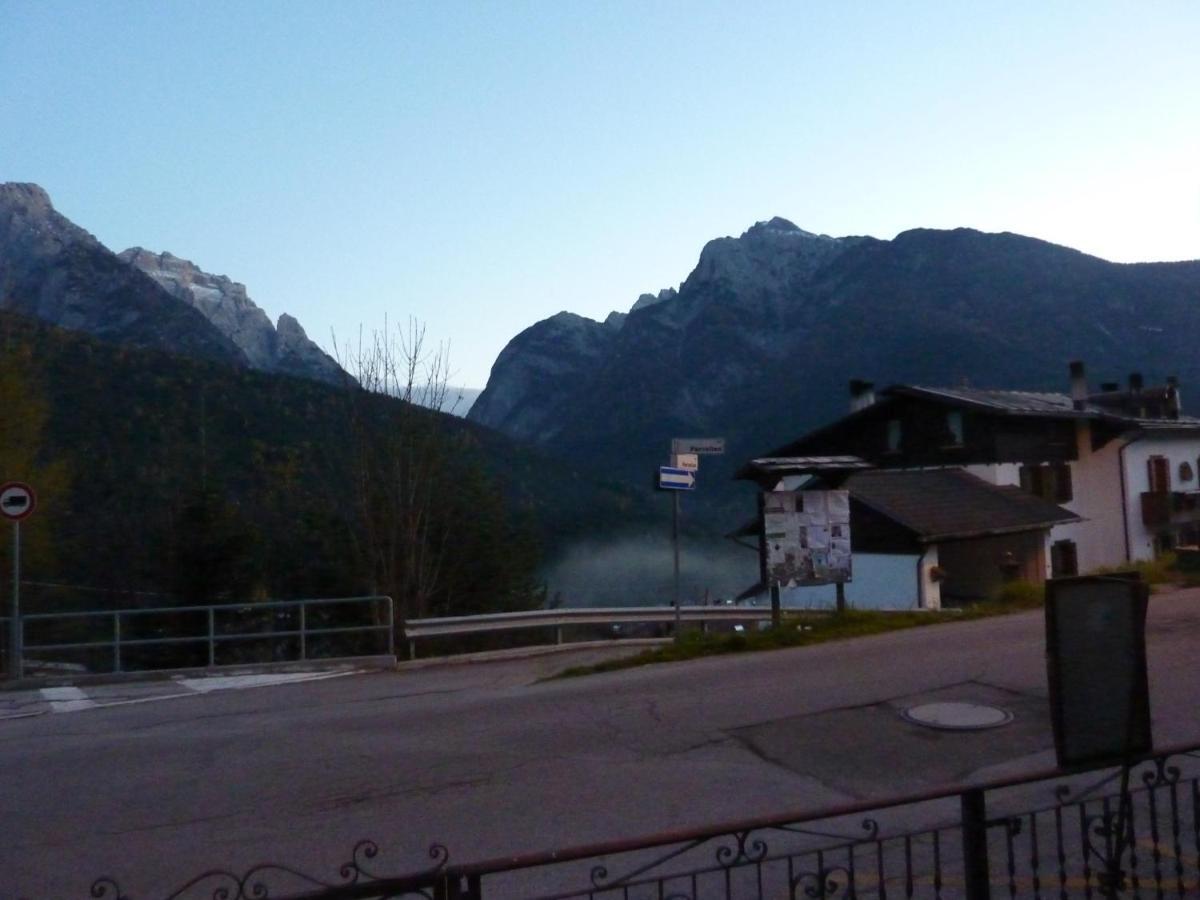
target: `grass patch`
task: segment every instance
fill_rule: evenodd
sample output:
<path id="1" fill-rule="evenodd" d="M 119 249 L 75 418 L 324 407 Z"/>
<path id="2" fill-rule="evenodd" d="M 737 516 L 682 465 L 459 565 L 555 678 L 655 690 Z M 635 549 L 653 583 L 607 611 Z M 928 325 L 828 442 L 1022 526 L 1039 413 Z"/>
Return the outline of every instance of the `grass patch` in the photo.
<path id="1" fill-rule="evenodd" d="M 1090 574 L 1099 575 L 1136 571 L 1144 584 L 1159 585 L 1186 582 L 1200 573 L 1185 571 L 1180 567 L 1176 553 L 1163 553 L 1153 560 L 1128 563 L 1119 566 L 1101 567 Z"/>
<path id="2" fill-rule="evenodd" d="M 1043 605 L 1040 586 L 1027 585 L 1025 589 L 1015 589 L 1015 585 L 1008 585 L 998 598 L 952 611 L 906 611 L 888 612 L 849 609 L 843 612 L 785 612 L 782 624 L 777 628 L 732 633 L 706 634 L 699 631 L 686 631 L 680 641 L 628 657 L 567 669 L 555 678 L 574 677 L 653 664 L 682 661 L 704 657 L 798 647 L 950 622 L 958 622 L 1039 608 Z"/>

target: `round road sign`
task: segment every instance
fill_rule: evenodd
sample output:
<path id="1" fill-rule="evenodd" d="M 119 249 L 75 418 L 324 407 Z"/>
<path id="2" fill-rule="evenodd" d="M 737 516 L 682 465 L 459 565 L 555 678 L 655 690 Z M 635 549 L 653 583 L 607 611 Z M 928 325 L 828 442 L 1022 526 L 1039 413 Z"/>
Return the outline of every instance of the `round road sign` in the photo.
<path id="1" fill-rule="evenodd" d="M 29 485 L 19 482 L 8 482 L 0 486 L 0 515 L 9 520 L 18 521 L 26 518 L 33 513 L 36 507 L 36 496 L 33 490 Z"/>

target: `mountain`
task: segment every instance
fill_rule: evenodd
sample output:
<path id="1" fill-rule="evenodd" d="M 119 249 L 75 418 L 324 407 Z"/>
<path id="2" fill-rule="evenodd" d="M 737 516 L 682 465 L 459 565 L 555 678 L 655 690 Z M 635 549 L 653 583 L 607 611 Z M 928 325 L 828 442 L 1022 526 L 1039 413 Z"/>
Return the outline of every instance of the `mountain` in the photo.
<path id="1" fill-rule="evenodd" d="M 56 212 L 44 190 L 34 184 L 0 183 L 0 308 L 122 344 L 166 351 L 243 366 L 248 363 L 244 353 L 198 312 L 165 293 L 150 277 L 120 261 L 91 235 Z"/>
<path id="2" fill-rule="evenodd" d="M 347 376 L 335 360 L 309 339 L 298 321 L 285 313 L 280 316 L 277 325 L 273 325 L 265 312 L 249 298 L 245 286 L 224 276 L 207 273 L 191 262 L 177 257 L 168 252 L 156 253 L 136 246 L 118 254 L 118 258 L 147 274 L 161 287 L 199 312 L 239 347 L 253 368 L 337 383 Z"/>
<path id="3" fill-rule="evenodd" d="M 728 455 L 703 461 L 699 490 L 689 502 L 717 513 L 720 526 L 729 523 L 748 503 L 727 480 L 737 465 L 845 412 L 848 379 L 931 384 L 962 383 L 1024 389 L 1064 389 L 1066 361 L 1083 358 L 1098 376 L 1116 380 L 1131 371 L 1178 375 L 1185 390 L 1200 387 L 1200 262 L 1117 264 L 1032 238 L 964 229 L 907 231 L 890 240 L 812 234 L 779 217 L 756 224 L 739 237 L 711 240 L 679 290 L 600 323 L 564 312 L 530 327 L 513 339 L 500 355 L 470 418 L 632 484 L 647 485 L 655 466 L 664 464 L 673 436 L 726 436 Z"/>
<path id="4" fill-rule="evenodd" d="M 250 300 L 244 287 L 223 276 L 210 275 L 184 259 L 134 248 L 115 256 L 93 236 L 56 211 L 44 189 L 34 184 L 4 183 L 0 185 L 0 311 L 10 311 L 127 346 L 161 351 L 335 383 L 346 377 L 338 365 L 306 336 L 299 323 L 285 313 L 274 327 L 263 312 Z"/>

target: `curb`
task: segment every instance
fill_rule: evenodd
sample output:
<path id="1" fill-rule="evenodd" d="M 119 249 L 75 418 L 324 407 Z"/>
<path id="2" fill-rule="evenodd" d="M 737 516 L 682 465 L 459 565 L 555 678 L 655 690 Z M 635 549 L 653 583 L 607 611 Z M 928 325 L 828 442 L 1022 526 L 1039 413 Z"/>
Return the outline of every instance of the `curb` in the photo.
<path id="1" fill-rule="evenodd" d="M 494 661 L 515 660 L 565 653 L 580 650 L 627 647 L 632 648 L 647 648 L 671 643 L 673 638 L 628 638 L 566 643 L 561 645 L 547 645 L 523 647 L 473 653 L 398 661 L 394 667 L 399 671 L 420 669 L 443 665 L 464 665 Z"/>

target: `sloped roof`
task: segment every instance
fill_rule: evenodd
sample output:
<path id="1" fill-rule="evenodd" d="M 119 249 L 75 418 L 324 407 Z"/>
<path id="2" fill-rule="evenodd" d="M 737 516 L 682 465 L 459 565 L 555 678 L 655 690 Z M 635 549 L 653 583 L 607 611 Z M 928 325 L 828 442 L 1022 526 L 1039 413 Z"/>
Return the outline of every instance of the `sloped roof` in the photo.
<path id="1" fill-rule="evenodd" d="M 965 387 L 953 388 L 912 385 L 894 385 L 884 390 L 883 395 L 922 397 L 1011 415 L 1102 420 L 1135 428 L 1151 430 L 1192 430 L 1200 427 L 1200 418 L 1180 415 L 1176 418 L 1158 418 L 1133 416 L 1112 408 L 1104 402 L 1105 394 L 1091 395 L 1080 409 L 1076 409 L 1071 397 L 1063 393 L 980 389 Z M 1111 396 L 1126 397 L 1125 392 Z M 1149 389 L 1148 395 L 1158 389 Z"/>
<path id="2" fill-rule="evenodd" d="M 924 543 L 945 540 L 1038 530 L 1057 524 L 1081 520 L 1076 514 L 1025 492 L 1018 487 L 993 485 L 961 469 L 926 469 L 922 470 L 868 470 L 854 473 L 845 484 L 852 497 L 912 532 Z"/>
<path id="3" fill-rule="evenodd" d="M 1061 393 L 987 389 L 931 387 L 912 385 L 897 385 L 888 388 L 884 393 L 892 395 L 925 396 L 949 401 L 956 404 L 986 408 L 994 411 L 1026 415 L 1049 415 L 1055 417 L 1089 417 L 1100 410 L 1076 410 L 1070 397 Z"/>

